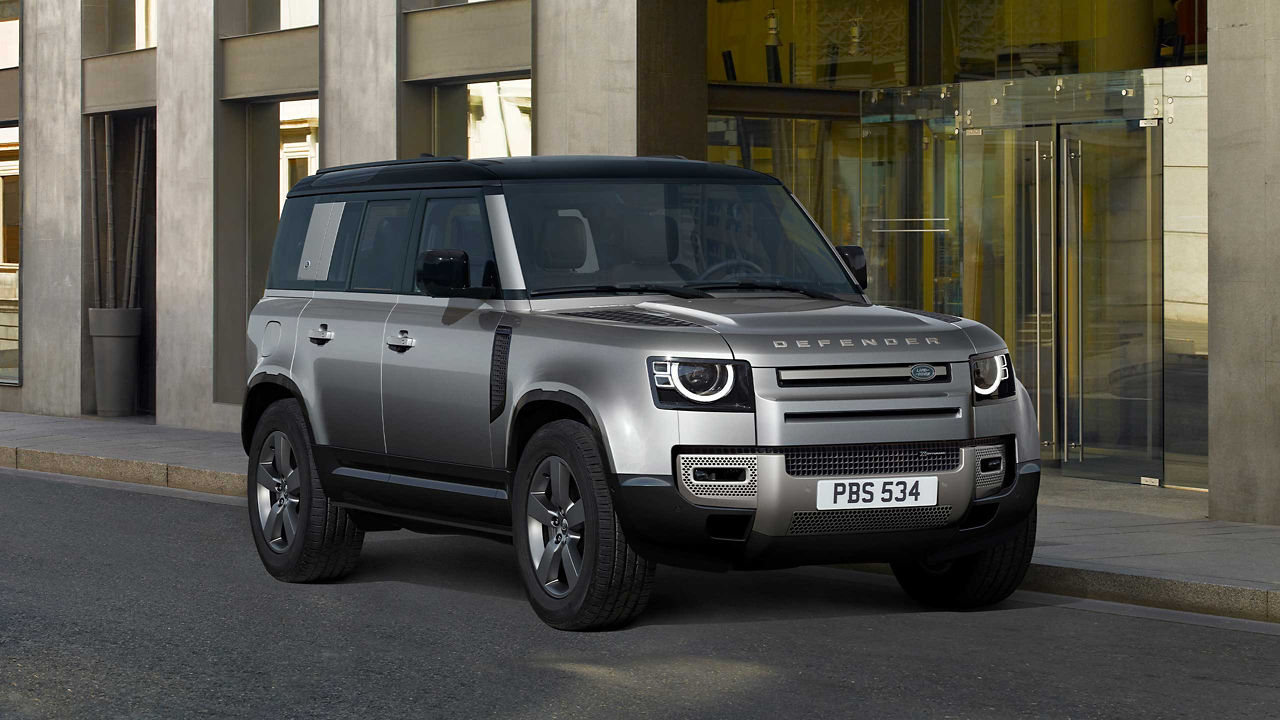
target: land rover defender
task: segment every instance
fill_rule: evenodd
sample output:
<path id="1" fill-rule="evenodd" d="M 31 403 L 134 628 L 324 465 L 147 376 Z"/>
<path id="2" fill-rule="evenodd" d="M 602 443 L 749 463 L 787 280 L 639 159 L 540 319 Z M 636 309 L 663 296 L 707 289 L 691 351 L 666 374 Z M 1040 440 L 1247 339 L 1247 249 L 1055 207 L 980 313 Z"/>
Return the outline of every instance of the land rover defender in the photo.
<path id="1" fill-rule="evenodd" d="M 1040 451 L 1033 408 L 1000 337 L 980 323 L 944 314 L 878 306 L 868 300 L 867 258 L 859 247 L 833 245 L 779 180 L 753 171 L 675 158 L 537 157 L 481 160 L 431 158 L 332 168 L 300 181 L 287 196 L 270 264 L 267 290 L 248 321 L 250 373 L 242 410 L 250 526 L 258 552 L 271 575 L 289 582 L 332 580 L 355 569 L 365 532 L 398 529 L 437 533 L 476 533 L 510 541 L 531 606 L 549 625 L 564 629 L 614 628 L 634 618 L 646 605 L 658 563 L 712 569 L 777 568 L 818 563 L 889 562 L 903 589 L 917 601 L 937 607 L 972 608 L 1001 601 L 1020 584 L 1033 553 Z"/>

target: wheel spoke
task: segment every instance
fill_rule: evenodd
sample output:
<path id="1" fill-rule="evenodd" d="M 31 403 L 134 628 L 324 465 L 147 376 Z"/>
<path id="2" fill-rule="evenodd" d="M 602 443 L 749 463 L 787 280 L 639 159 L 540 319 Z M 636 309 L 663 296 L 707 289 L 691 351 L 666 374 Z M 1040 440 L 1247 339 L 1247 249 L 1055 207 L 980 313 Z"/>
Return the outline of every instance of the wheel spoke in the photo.
<path id="1" fill-rule="evenodd" d="M 297 527 L 296 506 L 290 503 L 281 509 L 279 514 L 282 519 L 282 538 L 286 544 L 292 543 L 297 533 Z"/>
<path id="2" fill-rule="evenodd" d="M 580 499 L 565 510 L 564 515 L 567 524 L 570 529 L 577 529 L 583 527 L 585 520 L 583 503 Z"/>
<path id="3" fill-rule="evenodd" d="M 300 488 L 300 474 L 298 468 L 292 468 L 284 477 L 287 491 L 292 495 L 298 495 Z"/>
<path id="4" fill-rule="evenodd" d="M 558 578 L 561 556 L 560 558 L 559 546 L 553 542 L 548 542 L 545 546 L 536 570 L 539 581 L 544 585 L 548 585 Z"/>
<path id="5" fill-rule="evenodd" d="M 581 572 L 582 560 L 581 554 L 578 548 L 578 542 L 573 540 L 567 539 L 565 543 L 561 546 L 560 554 L 562 558 L 562 563 L 565 573 L 566 583 L 569 587 L 573 587 L 577 580 Z"/>
<path id="6" fill-rule="evenodd" d="M 547 506 L 547 502 L 542 493 L 536 492 L 530 492 L 527 508 L 527 513 L 528 517 L 533 518 L 543 525 L 550 526 L 554 518 L 554 514 L 551 508 Z"/>
<path id="7" fill-rule="evenodd" d="M 276 488 L 276 480 L 271 474 L 271 467 L 272 463 L 269 461 L 265 463 L 259 463 L 256 475 L 256 482 L 261 486 L 274 491 Z"/>
<path id="8" fill-rule="evenodd" d="M 571 474 L 564 461 L 556 457 L 551 459 L 550 474 L 552 500 L 559 509 L 567 508 L 572 502 L 570 498 L 569 487 L 571 480 Z"/>
<path id="9" fill-rule="evenodd" d="M 278 504 L 273 504 L 270 509 L 264 523 L 264 537 L 269 542 L 273 542 L 281 538 L 282 524 L 282 507 Z"/>
<path id="10" fill-rule="evenodd" d="M 282 432 L 276 435 L 276 443 L 275 447 L 276 455 L 276 465 L 281 477 L 285 477 L 292 469 L 294 464 L 292 461 L 292 446 L 287 436 Z"/>

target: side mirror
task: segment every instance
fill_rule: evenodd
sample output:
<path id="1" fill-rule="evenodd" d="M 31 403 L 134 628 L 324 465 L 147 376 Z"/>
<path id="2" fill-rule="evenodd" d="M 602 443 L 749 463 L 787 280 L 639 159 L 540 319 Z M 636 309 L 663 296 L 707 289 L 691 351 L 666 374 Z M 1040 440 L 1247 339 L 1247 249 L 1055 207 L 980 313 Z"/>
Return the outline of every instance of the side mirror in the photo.
<path id="1" fill-rule="evenodd" d="M 469 260 L 466 252 L 461 250 L 431 250 L 419 254 L 415 274 L 417 287 L 428 294 L 437 295 L 454 295 L 469 288 Z"/>
<path id="2" fill-rule="evenodd" d="M 836 248 L 842 258 L 852 273 L 859 286 L 865 291 L 868 287 L 867 266 L 867 259 L 862 247 L 854 245 L 843 245 Z"/>

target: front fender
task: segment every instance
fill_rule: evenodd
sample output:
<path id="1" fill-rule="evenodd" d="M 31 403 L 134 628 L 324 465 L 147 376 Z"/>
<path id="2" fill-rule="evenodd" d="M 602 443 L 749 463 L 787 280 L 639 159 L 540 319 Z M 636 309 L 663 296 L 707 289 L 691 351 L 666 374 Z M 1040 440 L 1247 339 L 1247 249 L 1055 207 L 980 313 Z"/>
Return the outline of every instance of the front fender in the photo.
<path id="1" fill-rule="evenodd" d="M 506 457 L 519 404 L 540 396 L 550 399 L 561 398 L 597 425 L 609 471 L 618 474 L 671 474 L 671 448 L 681 443 L 681 411 L 660 409 L 654 404 L 646 358 L 662 355 L 732 359 L 728 346 L 718 334 L 708 331 L 665 332 L 662 328 L 613 328 L 602 324 L 525 316 L 514 325 L 508 367 L 509 392 L 518 401 L 493 424 L 494 457 Z"/>

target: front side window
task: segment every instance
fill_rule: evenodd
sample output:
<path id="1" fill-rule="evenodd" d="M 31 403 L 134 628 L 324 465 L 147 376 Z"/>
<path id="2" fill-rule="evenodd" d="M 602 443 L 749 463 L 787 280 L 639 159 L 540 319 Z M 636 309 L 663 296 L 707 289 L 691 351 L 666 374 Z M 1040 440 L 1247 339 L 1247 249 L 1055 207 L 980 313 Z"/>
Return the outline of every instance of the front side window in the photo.
<path id="1" fill-rule="evenodd" d="M 478 196 L 463 197 L 441 197 L 428 200 L 416 257 L 421 258 L 426 252 L 438 250 L 461 250 L 467 254 L 469 273 L 469 289 L 499 289 L 499 278 L 495 257 L 484 208 Z M 415 279 L 415 289 L 419 292 L 424 292 Z"/>
<path id="2" fill-rule="evenodd" d="M 504 187 L 526 285 L 532 294 L 549 294 L 557 289 L 587 286 L 717 288 L 730 285 L 784 285 L 828 293 L 858 292 L 834 252 L 781 185 L 684 182 L 569 182 L 565 183 L 507 183 Z"/>

